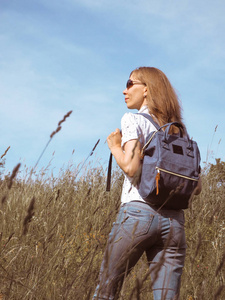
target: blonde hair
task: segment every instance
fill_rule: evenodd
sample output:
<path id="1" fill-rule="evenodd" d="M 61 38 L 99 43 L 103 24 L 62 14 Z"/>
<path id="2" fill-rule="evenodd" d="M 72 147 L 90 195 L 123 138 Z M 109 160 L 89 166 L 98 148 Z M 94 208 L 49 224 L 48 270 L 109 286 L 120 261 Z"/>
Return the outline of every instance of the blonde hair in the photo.
<path id="1" fill-rule="evenodd" d="M 182 123 L 183 127 L 184 125 L 182 121 L 181 110 L 181 106 L 177 95 L 175 91 L 170 82 L 164 73 L 160 70 L 156 68 L 152 67 L 141 67 L 132 71 L 130 75 L 134 75 L 135 79 L 139 80 L 146 85 L 147 89 L 147 101 L 148 105 L 149 113 L 155 116 L 160 126 L 161 126 L 167 123 L 176 121 Z"/>

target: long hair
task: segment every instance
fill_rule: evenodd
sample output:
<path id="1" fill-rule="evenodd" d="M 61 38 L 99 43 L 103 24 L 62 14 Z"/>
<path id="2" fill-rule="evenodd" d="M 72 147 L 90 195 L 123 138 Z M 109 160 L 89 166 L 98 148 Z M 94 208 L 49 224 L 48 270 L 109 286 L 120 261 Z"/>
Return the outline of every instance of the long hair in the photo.
<path id="1" fill-rule="evenodd" d="M 132 71 L 131 74 L 135 76 L 135 79 L 139 80 L 147 86 L 147 100 L 149 112 L 151 114 L 156 118 L 160 126 L 164 125 L 164 124 L 176 121 L 180 123 L 184 126 L 182 121 L 181 110 L 181 106 L 177 95 L 175 91 L 170 82 L 164 73 L 160 70 L 156 68 L 152 67 L 141 67 Z"/>

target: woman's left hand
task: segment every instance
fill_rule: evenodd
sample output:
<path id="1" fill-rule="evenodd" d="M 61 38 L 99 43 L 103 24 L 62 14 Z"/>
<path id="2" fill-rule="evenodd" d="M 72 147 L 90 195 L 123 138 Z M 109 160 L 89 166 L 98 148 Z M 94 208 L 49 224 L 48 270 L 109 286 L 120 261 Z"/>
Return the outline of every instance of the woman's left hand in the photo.
<path id="1" fill-rule="evenodd" d="M 118 128 L 108 136 L 107 139 L 108 146 L 117 162 L 119 166 L 128 176 L 133 177 L 139 169 L 141 163 L 140 156 L 140 149 L 141 145 L 139 141 L 135 139 L 134 140 L 130 140 L 124 144 L 123 150 L 121 147 L 121 138 L 122 136 L 119 129 Z"/>
<path id="2" fill-rule="evenodd" d="M 109 149 L 112 150 L 112 148 L 116 147 L 120 147 L 121 149 L 121 134 L 119 129 L 118 128 L 107 137 L 107 141 Z"/>

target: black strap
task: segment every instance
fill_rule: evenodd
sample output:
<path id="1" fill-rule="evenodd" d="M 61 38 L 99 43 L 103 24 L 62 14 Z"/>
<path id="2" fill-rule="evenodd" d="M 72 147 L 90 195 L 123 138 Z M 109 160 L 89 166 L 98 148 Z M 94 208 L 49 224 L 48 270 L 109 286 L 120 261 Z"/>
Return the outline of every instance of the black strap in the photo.
<path id="1" fill-rule="evenodd" d="M 110 156 L 108 166 L 107 178 L 107 182 L 106 191 L 108 192 L 110 191 L 111 183 L 111 177 L 112 161 L 112 153 L 110 153 Z"/>

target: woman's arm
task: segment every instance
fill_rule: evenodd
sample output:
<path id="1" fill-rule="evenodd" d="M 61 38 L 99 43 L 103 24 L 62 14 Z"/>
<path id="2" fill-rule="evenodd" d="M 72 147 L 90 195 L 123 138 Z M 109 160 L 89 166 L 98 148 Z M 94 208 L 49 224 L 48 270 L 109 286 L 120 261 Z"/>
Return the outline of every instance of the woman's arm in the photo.
<path id="1" fill-rule="evenodd" d="M 135 139 L 136 140 L 131 140 L 125 143 L 124 148 L 123 150 L 121 147 L 121 134 L 119 129 L 117 129 L 113 132 L 107 137 L 107 141 L 109 148 L 111 151 L 116 160 L 116 161 L 119 166 L 129 177 L 133 177 L 138 170 L 141 164 L 141 157 L 140 152 L 141 146 L 139 141 Z"/>

